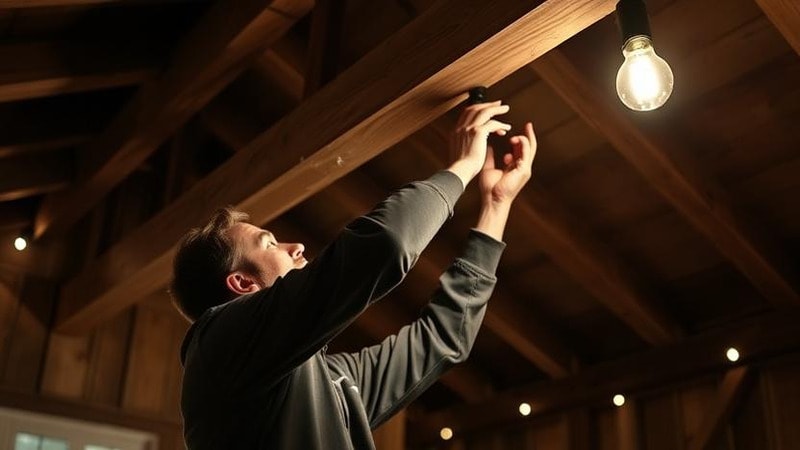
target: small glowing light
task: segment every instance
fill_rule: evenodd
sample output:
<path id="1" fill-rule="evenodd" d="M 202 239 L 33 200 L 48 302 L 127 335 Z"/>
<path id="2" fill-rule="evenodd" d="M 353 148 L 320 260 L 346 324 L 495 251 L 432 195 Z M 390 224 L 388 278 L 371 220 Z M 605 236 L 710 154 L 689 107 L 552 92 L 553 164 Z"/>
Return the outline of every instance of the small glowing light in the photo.
<path id="1" fill-rule="evenodd" d="M 613 401 L 614 405 L 619 406 L 623 406 L 625 402 L 625 397 L 622 395 L 618 394 L 613 397 Z"/>
<path id="2" fill-rule="evenodd" d="M 21 237 L 17 237 L 14 242 L 14 247 L 19 251 L 20 251 L 24 250 L 27 246 L 27 241 L 25 238 Z"/>
<path id="3" fill-rule="evenodd" d="M 453 436 L 453 431 L 450 427 L 445 427 L 441 429 L 440 433 L 440 437 L 444 440 L 450 440 Z"/>
<path id="4" fill-rule="evenodd" d="M 528 416 L 531 412 L 531 405 L 523 402 L 519 406 L 519 411 L 522 416 Z"/>
<path id="5" fill-rule="evenodd" d="M 734 362 L 738 361 L 738 360 L 740 356 L 739 351 L 735 348 L 732 347 L 727 350 L 726 355 L 729 361 Z"/>

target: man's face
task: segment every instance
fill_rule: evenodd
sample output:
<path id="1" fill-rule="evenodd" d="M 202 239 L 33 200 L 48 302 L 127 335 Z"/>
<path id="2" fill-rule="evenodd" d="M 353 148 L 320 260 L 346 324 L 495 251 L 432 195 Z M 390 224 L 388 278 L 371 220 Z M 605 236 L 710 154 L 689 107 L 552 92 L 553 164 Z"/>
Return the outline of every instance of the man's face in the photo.
<path id="1" fill-rule="evenodd" d="M 242 257 L 256 266 L 260 272 L 259 276 L 262 288 L 271 286 L 278 278 L 286 275 L 290 270 L 303 268 L 308 262 L 303 255 L 304 247 L 302 243 L 279 243 L 272 233 L 247 223 L 236 223 L 229 231 L 231 238 L 242 250 Z"/>

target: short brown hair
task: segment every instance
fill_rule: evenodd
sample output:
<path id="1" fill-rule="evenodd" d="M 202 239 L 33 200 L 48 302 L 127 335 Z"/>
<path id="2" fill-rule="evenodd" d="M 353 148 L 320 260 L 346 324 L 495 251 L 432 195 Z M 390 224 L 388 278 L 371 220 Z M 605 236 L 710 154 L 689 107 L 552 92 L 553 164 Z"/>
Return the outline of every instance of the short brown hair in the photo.
<path id="1" fill-rule="evenodd" d="M 243 264 L 241 253 L 227 232 L 237 223 L 249 223 L 249 216 L 245 213 L 227 207 L 216 211 L 205 226 L 191 229 L 181 240 L 173 264 L 173 280 L 170 287 L 170 292 L 177 308 L 192 322 L 196 321 L 207 309 L 225 303 L 236 296 L 225 285 L 225 278 L 231 272 L 238 269 Z"/>

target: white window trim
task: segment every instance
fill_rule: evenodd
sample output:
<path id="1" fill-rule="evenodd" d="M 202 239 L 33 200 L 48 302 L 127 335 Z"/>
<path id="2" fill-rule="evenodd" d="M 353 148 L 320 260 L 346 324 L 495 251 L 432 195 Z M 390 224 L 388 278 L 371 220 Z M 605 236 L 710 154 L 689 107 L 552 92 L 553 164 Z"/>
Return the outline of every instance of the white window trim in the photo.
<path id="1" fill-rule="evenodd" d="M 157 437 L 151 433 L 102 424 L 0 407 L 0 448 L 14 449 L 16 433 L 22 432 L 64 440 L 69 442 L 70 450 L 83 450 L 85 445 L 99 445 L 122 450 L 158 450 Z"/>

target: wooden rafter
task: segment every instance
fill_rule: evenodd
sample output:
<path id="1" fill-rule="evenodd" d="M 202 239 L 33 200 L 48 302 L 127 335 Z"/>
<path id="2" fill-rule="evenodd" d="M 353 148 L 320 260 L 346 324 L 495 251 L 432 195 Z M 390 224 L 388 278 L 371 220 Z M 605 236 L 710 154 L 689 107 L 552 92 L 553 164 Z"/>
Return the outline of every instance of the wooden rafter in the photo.
<path id="1" fill-rule="evenodd" d="M 756 0 L 756 2 L 794 50 L 800 55 L 800 4 L 794 0 Z"/>
<path id="2" fill-rule="evenodd" d="M 747 366 L 742 366 L 731 370 L 724 376 L 718 389 L 716 397 L 712 404 L 708 405 L 709 409 L 706 414 L 700 427 L 688 443 L 687 450 L 706 450 L 711 440 L 725 424 L 735 411 L 738 406 L 739 402 L 747 388 L 753 371 Z"/>
<path id="3" fill-rule="evenodd" d="M 784 273 L 786 269 L 779 263 L 781 259 L 763 237 L 756 235 L 736 213 L 724 192 L 708 174 L 701 175 L 696 163 L 678 159 L 682 153 L 678 145 L 667 137 L 650 135 L 641 130 L 611 99 L 605 98 L 567 57 L 558 51 L 554 51 L 532 64 L 532 68 L 588 123 L 607 139 L 615 149 L 627 160 L 697 229 L 704 235 L 745 275 L 767 300 L 777 305 L 800 304 L 800 300 L 792 275 Z"/>
<path id="4" fill-rule="evenodd" d="M 549 0 L 538 4 L 513 0 L 489 3 L 479 0 L 449 0 L 436 3 L 430 9 L 362 59 L 231 158 L 163 211 L 97 260 L 94 267 L 80 274 L 64 286 L 57 327 L 60 332 L 83 332 L 168 282 L 175 243 L 186 230 L 202 221 L 218 205 L 231 204 L 250 212 L 255 222 L 266 223 L 397 142 L 463 100 L 469 87 L 481 84 L 491 85 L 613 11 L 614 0 Z M 496 61 L 492 66 L 480 63 L 486 60 Z"/>
<path id="5" fill-rule="evenodd" d="M 312 15 L 309 48 L 307 55 L 307 62 L 304 80 L 304 96 L 308 97 L 332 79 L 336 73 L 336 64 L 339 59 L 338 53 L 341 45 L 342 23 L 345 9 L 335 0 L 317 0 Z"/>
<path id="6" fill-rule="evenodd" d="M 53 154 L 45 154 L 25 155 L 8 158 L 0 159 L 0 171 L 3 175 L 0 179 L 0 201 L 7 201 L 44 194 L 62 189 L 70 183 L 73 177 L 72 162 L 72 155 L 67 152 L 60 152 Z"/>
<path id="7" fill-rule="evenodd" d="M 70 190 L 49 196 L 45 199 L 35 220 L 34 233 L 36 237 L 64 231 L 79 220 L 84 214 L 139 165 L 184 123 L 232 80 L 261 51 L 279 38 L 301 17 L 311 8 L 311 0 L 249 0 L 233 2 L 217 2 L 180 44 L 169 67 L 158 79 L 146 84 L 125 107 L 101 136 L 82 153 L 88 157 L 80 162 L 81 182 Z"/>
<path id="8" fill-rule="evenodd" d="M 0 73 L 0 102 L 5 102 L 140 84 L 154 77 L 157 66 L 156 62 L 147 60 L 142 53 L 129 50 L 120 53 L 119 46 L 108 43 L 88 44 L 37 42 L 38 43 L 8 44 L 0 47 L 0 59 L 4 61 L 14 61 L 13 65 L 4 66 Z"/>
<path id="9" fill-rule="evenodd" d="M 725 368 L 729 364 L 724 355 L 726 348 L 735 344 L 748 364 L 777 354 L 800 351 L 800 333 L 796 333 L 796 324 L 800 317 L 800 310 L 793 308 L 782 312 L 772 313 L 720 329 L 688 338 L 670 346 L 653 348 L 643 353 L 593 366 L 574 376 L 515 388 L 499 393 L 490 401 L 473 405 L 460 405 L 416 418 L 411 425 L 416 431 L 414 437 L 418 446 L 435 442 L 441 426 L 451 426 L 460 434 L 491 428 L 522 420 L 517 411 L 518 402 L 525 401 L 532 405 L 531 417 L 578 405 L 590 406 L 608 403 L 614 395 L 620 392 L 634 393 Z"/>
<path id="10" fill-rule="evenodd" d="M 640 448 L 639 440 L 640 440 L 638 405 L 636 399 L 627 399 L 624 405 L 617 408 L 616 413 L 617 429 L 619 446 L 619 450 L 636 450 Z"/>

